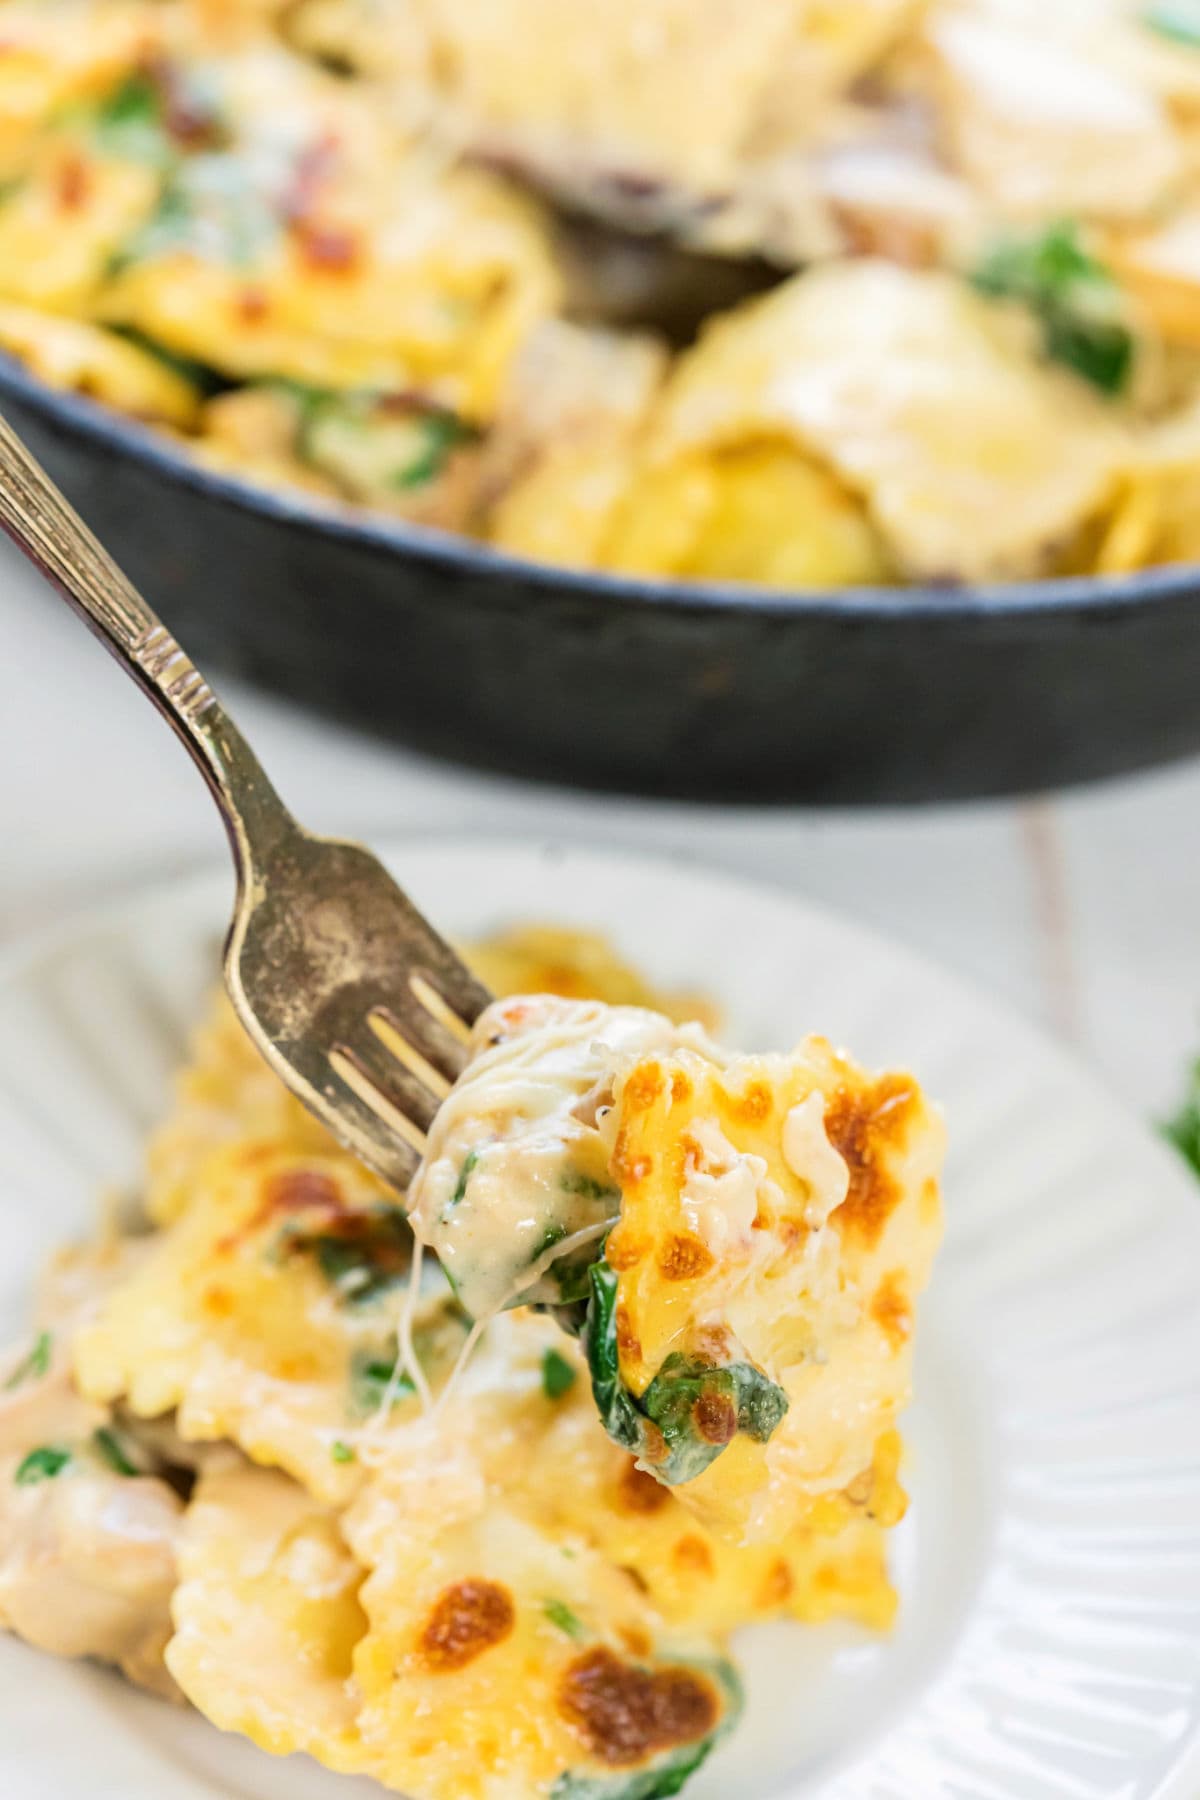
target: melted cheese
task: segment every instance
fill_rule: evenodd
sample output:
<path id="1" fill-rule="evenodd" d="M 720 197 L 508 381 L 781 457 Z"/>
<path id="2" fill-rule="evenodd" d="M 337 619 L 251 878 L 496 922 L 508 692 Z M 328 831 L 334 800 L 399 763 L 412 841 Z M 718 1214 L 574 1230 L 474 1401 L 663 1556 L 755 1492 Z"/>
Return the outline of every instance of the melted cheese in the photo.
<path id="1" fill-rule="evenodd" d="M 652 485 L 634 493 L 610 556 L 619 568 L 648 563 L 651 546 L 679 528 L 660 506 L 666 481 L 697 467 L 720 487 L 728 458 L 768 441 L 800 470 L 817 458 L 862 499 L 887 552 L 906 574 L 921 578 L 983 578 L 1034 573 L 1098 511 L 1113 488 L 1127 439 L 1109 409 L 1072 378 L 1046 365 L 1018 321 L 946 275 L 905 271 L 878 260 L 861 260 L 807 272 L 712 325 L 681 360 L 667 389 L 647 457 Z M 807 528 L 808 516 L 781 513 L 748 541 L 743 555 L 763 571 Z M 864 547 L 858 566 L 866 579 L 872 565 Z"/>

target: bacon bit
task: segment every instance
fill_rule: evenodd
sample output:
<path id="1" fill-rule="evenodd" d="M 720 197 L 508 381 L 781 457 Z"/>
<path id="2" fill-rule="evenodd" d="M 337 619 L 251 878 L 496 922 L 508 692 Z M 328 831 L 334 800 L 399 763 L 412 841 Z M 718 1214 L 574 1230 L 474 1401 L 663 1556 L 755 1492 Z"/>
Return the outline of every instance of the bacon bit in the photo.
<path id="1" fill-rule="evenodd" d="M 622 1093 L 624 1106 L 631 1112 L 648 1111 L 663 1092 L 664 1082 L 661 1066 L 655 1061 L 641 1065 L 634 1069 L 626 1080 Z"/>
<path id="2" fill-rule="evenodd" d="M 515 1625 L 515 1611 L 511 1597 L 502 1585 L 483 1579 L 467 1579 L 454 1584 L 443 1591 L 428 1618 L 419 1641 L 419 1654 L 426 1667 L 435 1672 L 450 1672 L 462 1669 L 484 1652 L 510 1635 Z"/>
<path id="3" fill-rule="evenodd" d="M 664 1279 L 671 1281 L 696 1279 L 713 1267 L 715 1259 L 706 1245 L 698 1238 L 690 1234 L 674 1234 L 659 1248 L 657 1266 Z"/>
<path id="4" fill-rule="evenodd" d="M 888 1339 L 894 1351 L 900 1350 L 911 1336 L 914 1325 L 913 1311 L 902 1271 L 893 1271 L 884 1276 L 871 1302 L 870 1314 Z"/>
<path id="5" fill-rule="evenodd" d="M 74 152 L 63 157 L 56 172 L 55 191 L 59 206 L 66 211 L 79 211 L 90 197 L 92 188 L 91 167 L 82 155 Z"/>
<path id="6" fill-rule="evenodd" d="M 713 1573 L 713 1560 L 710 1547 L 696 1535 L 686 1535 L 677 1541 L 672 1550 L 672 1559 L 681 1570 L 691 1573 L 709 1575 Z"/>
<path id="7" fill-rule="evenodd" d="M 672 1074 L 671 1081 L 671 1097 L 672 1103 L 682 1103 L 693 1097 L 694 1087 L 691 1079 L 685 1071 L 677 1071 Z"/>
<path id="8" fill-rule="evenodd" d="M 737 1410 L 731 1397 L 708 1390 L 701 1393 L 692 1410 L 692 1417 L 698 1434 L 708 1443 L 716 1445 L 727 1445 L 737 1432 Z"/>
<path id="9" fill-rule="evenodd" d="M 641 1361 L 642 1348 L 631 1321 L 628 1309 L 624 1303 L 618 1303 L 615 1316 L 616 1338 L 619 1355 L 631 1361 Z"/>
<path id="10" fill-rule="evenodd" d="M 767 1610 L 783 1605 L 791 1596 L 794 1590 L 794 1579 L 787 1563 L 782 1559 L 777 1559 L 771 1566 L 764 1579 L 757 1595 L 756 1604 L 760 1609 Z"/>
<path id="11" fill-rule="evenodd" d="M 644 1515 L 656 1513 L 669 1504 L 671 1496 L 666 1487 L 641 1468 L 631 1459 L 623 1471 L 619 1486 L 619 1500 L 627 1511 Z"/>
<path id="12" fill-rule="evenodd" d="M 627 1222 L 614 1228 L 607 1240 L 605 1254 L 611 1268 L 619 1273 L 632 1269 L 645 1255 L 648 1247 L 644 1241 L 639 1241 L 629 1228 Z"/>
<path id="13" fill-rule="evenodd" d="M 831 1216 L 843 1230 L 856 1231 L 867 1248 L 874 1247 L 901 1196 L 900 1187 L 884 1163 L 885 1152 L 902 1148 L 918 1103 L 918 1092 L 911 1078 L 887 1073 L 874 1081 L 840 1087 L 827 1102 L 824 1122 L 827 1139 L 847 1164 L 850 1179 L 847 1197 Z"/>
<path id="14" fill-rule="evenodd" d="M 596 1647 L 570 1663 L 558 1688 L 558 1706 L 561 1714 L 595 1757 L 611 1766 L 625 1766 L 641 1762 L 657 1752 L 698 1739 L 713 1729 L 718 1717 L 717 1698 L 710 1684 L 690 1669 L 670 1668 L 655 1672 L 622 1662 L 610 1648 Z"/>
<path id="15" fill-rule="evenodd" d="M 333 273 L 346 273 L 360 261 L 361 243 L 358 235 L 349 229 L 330 225 L 323 226 L 305 223 L 297 227 L 296 235 L 301 256 L 311 269 Z"/>

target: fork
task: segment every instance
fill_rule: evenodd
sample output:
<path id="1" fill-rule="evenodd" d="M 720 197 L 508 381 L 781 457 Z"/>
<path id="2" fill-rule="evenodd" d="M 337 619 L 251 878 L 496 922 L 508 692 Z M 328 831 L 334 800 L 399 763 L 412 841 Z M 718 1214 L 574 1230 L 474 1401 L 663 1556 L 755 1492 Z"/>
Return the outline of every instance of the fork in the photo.
<path id="1" fill-rule="evenodd" d="M 249 746 L 191 660 L 105 551 L 5 420 L 0 417 L 0 525 L 67 600 L 163 714 L 201 769 L 224 820 L 235 862 L 238 891 L 224 954 L 224 978 L 236 1012 L 255 1045 L 278 1076 L 346 1147 L 401 1192 L 415 1173 L 435 1111 L 465 1063 L 468 1030 L 492 997 L 418 911 L 377 858 L 356 842 L 319 837 L 301 827 L 282 803 Z"/>

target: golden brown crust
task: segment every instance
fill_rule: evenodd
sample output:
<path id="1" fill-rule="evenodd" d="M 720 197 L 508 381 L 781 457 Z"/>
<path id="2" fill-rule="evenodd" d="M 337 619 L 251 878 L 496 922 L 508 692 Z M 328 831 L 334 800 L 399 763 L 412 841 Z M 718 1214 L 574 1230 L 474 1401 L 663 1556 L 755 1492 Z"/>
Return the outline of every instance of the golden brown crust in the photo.
<path id="1" fill-rule="evenodd" d="M 719 1716 L 718 1700 L 710 1683 L 690 1670 L 676 1667 L 654 1672 L 622 1662 L 611 1650 L 598 1646 L 574 1660 L 565 1672 L 558 1691 L 559 1710 L 596 1758 L 612 1766 L 626 1766 L 643 1761 L 657 1753 L 700 1738 L 713 1729 Z"/>
<path id="2" fill-rule="evenodd" d="M 422 1631 L 419 1642 L 419 1655 L 425 1667 L 433 1672 L 451 1672 L 461 1670 L 483 1653 L 509 1636 L 515 1625 L 515 1608 L 507 1589 L 497 1583 L 482 1579 L 469 1579 L 452 1584 L 440 1595 Z"/>

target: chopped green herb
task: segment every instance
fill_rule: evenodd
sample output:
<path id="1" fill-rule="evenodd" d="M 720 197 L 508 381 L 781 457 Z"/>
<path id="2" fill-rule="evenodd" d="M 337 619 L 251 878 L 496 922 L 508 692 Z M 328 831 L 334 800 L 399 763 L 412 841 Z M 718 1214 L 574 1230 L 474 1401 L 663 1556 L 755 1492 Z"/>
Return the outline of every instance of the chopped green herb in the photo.
<path id="1" fill-rule="evenodd" d="M 1184 1098 L 1178 1110 L 1162 1127 L 1164 1134 L 1186 1160 L 1196 1174 L 1200 1176 L 1200 1058 L 1193 1063 L 1189 1072 L 1188 1085 Z"/>
<path id="2" fill-rule="evenodd" d="M 584 1636 L 584 1626 L 576 1613 L 563 1601 L 554 1598 L 544 1601 L 543 1612 L 549 1622 L 566 1635 L 574 1639 L 578 1639 Z"/>
<path id="3" fill-rule="evenodd" d="M 560 1177 L 560 1188 L 566 1193 L 599 1202 L 609 1202 L 619 1205 L 621 1197 L 620 1190 L 615 1185 L 601 1181 L 580 1172 L 567 1170 Z"/>
<path id="4" fill-rule="evenodd" d="M 1010 239 L 997 245 L 971 274 L 976 289 L 989 296 L 1017 299 L 1027 305 L 1040 320 L 1045 354 L 1073 370 L 1107 395 L 1115 395 L 1126 387 L 1134 362 L 1134 339 L 1122 311 L 1122 293 L 1106 267 L 1084 249 L 1076 225 L 1064 221 L 1035 236 Z"/>
<path id="5" fill-rule="evenodd" d="M 1161 36 L 1189 47 L 1200 48 L 1200 4 L 1195 0 L 1154 0 L 1153 4 L 1146 6 L 1141 15 L 1143 23 Z"/>
<path id="6" fill-rule="evenodd" d="M 543 1353 L 542 1364 L 542 1385 L 545 1396 L 552 1401 L 560 1399 L 571 1389 L 577 1378 L 577 1371 L 569 1361 L 557 1350 L 550 1348 Z"/>
<path id="7" fill-rule="evenodd" d="M 30 1351 L 4 1383 L 5 1391 L 13 1389 L 29 1379 L 39 1379 L 45 1376 L 49 1368 L 52 1349 L 52 1335 L 43 1329 L 37 1336 Z"/>
<path id="8" fill-rule="evenodd" d="M 397 1373 L 397 1356 L 387 1357 L 359 1351 L 353 1360 L 351 1372 L 352 1399 L 356 1412 L 369 1413 L 378 1410 L 391 1389 L 394 1401 L 412 1394 L 415 1390 L 413 1379 L 406 1370 Z"/>
<path id="9" fill-rule="evenodd" d="M 125 1477 L 134 1477 L 141 1473 L 128 1457 L 114 1432 L 106 1427 L 99 1427 L 93 1434 L 93 1444 L 97 1454 L 115 1473 Z"/>
<path id="10" fill-rule="evenodd" d="M 441 474 L 453 450 L 466 441 L 474 434 L 454 413 L 439 412 L 426 415 L 417 422 L 423 445 L 418 455 L 394 476 L 394 485 L 404 491 L 425 485 Z"/>
<path id="11" fill-rule="evenodd" d="M 17 1468 L 14 1479 L 17 1484 L 23 1486 L 33 1485 L 57 1477 L 72 1459 L 70 1449 L 46 1445 L 30 1451 Z"/>
<path id="12" fill-rule="evenodd" d="M 331 1457 L 334 1462 L 340 1464 L 348 1464 L 354 1462 L 356 1458 L 356 1453 L 353 1447 L 340 1439 L 334 1441 L 331 1447 Z"/>
<path id="13" fill-rule="evenodd" d="M 457 1181 L 449 1202 L 450 1208 L 459 1205 L 464 1199 L 470 1177 L 479 1163 L 482 1153 L 481 1149 L 473 1149 L 466 1156 L 461 1167 Z"/>

